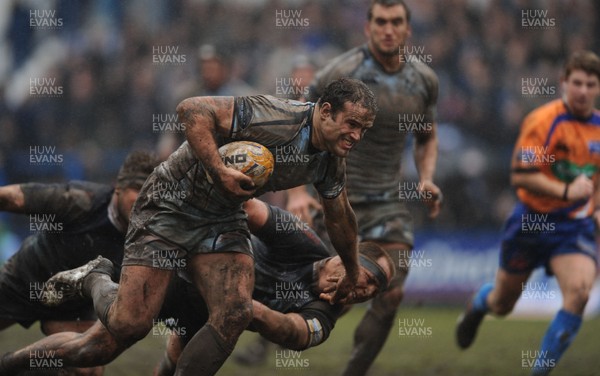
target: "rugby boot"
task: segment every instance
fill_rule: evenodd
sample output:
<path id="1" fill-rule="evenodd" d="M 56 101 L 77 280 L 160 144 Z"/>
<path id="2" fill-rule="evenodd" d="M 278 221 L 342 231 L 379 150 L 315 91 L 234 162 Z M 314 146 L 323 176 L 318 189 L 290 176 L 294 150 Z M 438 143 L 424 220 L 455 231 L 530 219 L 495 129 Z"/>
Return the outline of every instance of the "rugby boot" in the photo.
<path id="1" fill-rule="evenodd" d="M 96 259 L 90 261 L 86 264 L 74 269 L 60 272 L 51 277 L 44 285 L 41 301 L 45 305 L 51 307 L 57 306 L 67 301 L 81 299 L 84 297 L 83 290 L 83 284 L 84 280 L 90 273 L 95 272 L 106 274 L 112 277 L 114 269 L 112 262 L 99 255 Z"/>
<path id="2" fill-rule="evenodd" d="M 456 338 L 458 346 L 462 349 L 467 349 L 471 345 L 475 338 L 478 328 L 486 314 L 485 312 L 479 311 L 474 309 L 471 304 L 469 304 L 466 311 L 458 318 L 456 330 Z"/>

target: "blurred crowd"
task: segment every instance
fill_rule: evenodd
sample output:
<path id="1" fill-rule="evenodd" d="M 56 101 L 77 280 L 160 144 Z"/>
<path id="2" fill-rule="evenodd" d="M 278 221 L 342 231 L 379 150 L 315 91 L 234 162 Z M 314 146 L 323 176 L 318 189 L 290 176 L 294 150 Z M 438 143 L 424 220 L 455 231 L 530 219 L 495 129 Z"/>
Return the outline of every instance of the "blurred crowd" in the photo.
<path id="1" fill-rule="evenodd" d="M 363 29 L 368 0 L 127 0 L 89 0 L 67 1 L 5 0 L 0 3 L 0 185 L 19 182 L 82 179 L 111 183 L 127 151 L 133 148 L 152 148 L 167 156 L 183 138 L 181 126 L 174 117 L 176 103 L 191 95 L 237 95 L 260 93 L 291 97 L 303 91 L 288 87 L 307 84 L 315 68 L 322 66 L 332 57 L 365 41 Z M 415 202 L 414 209 L 418 228 L 446 229 L 497 228 L 512 206 L 514 195 L 508 177 L 511 151 L 522 117 L 533 108 L 560 95 L 559 70 L 567 54 L 581 48 L 600 50 L 600 6 L 591 0 L 407 0 L 412 12 L 411 52 L 434 69 L 440 78 L 438 109 L 440 156 L 436 178 L 446 197 L 442 216 L 433 223 L 424 218 L 425 210 Z M 404 167 L 407 180 L 417 180 L 411 161 Z"/>

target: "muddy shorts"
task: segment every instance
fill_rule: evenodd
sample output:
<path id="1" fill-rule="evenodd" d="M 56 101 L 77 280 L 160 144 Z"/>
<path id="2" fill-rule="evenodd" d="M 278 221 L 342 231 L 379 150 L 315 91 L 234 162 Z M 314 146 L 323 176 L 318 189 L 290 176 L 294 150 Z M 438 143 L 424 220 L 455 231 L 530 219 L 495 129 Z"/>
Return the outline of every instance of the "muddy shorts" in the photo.
<path id="1" fill-rule="evenodd" d="M 246 216 L 240 202 L 226 206 L 216 203 L 223 202 L 222 198 L 213 200 L 210 198 L 217 198 L 218 192 L 194 192 L 194 194 L 206 196 L 206 204 L 201 208 L 191 205 L 184 199 L 192 194 L 184 195 L 173 193 L 169 196 L 159 196 L 152 191 L 156 177 L 151 175 L 142 189 L 133 208 L 126 238 L 123 265 L 140 265 L 172 270 L 185 268 L 187 258 L 195 254 L 204 253 L 238 252 L 253 256 Z"/>

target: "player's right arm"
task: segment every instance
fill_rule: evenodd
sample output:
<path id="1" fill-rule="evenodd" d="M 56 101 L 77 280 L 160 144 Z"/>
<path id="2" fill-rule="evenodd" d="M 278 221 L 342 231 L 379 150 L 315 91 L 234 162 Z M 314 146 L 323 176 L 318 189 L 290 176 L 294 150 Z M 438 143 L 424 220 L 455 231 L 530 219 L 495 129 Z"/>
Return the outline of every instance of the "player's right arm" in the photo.
<path id="1" fill-rule="evenodd" d="M 546 152 L 547 123 L 548 119 L 543 117 L 544 113 L 535 112 L 526 117 L 523 122 L 520 134 L 513 151 L 510 177 L 512 185 L 516 188 L 521 188 L 533 194 L 546 196 L 565 201 L 577 201 L 590 198 L 594 192 L 593 181 L 584 175 L 579 176 L 571 182 L 565 182 L 552 178 L 542 171 L 541 166 L 535 161 L 544 159 L 543 153 L 537 156 L 533 153 L 542 153 Z"/>
<path id="2" fill-rule="evenodd" d="M 530 192 L 548 196 L 566 201 L 578 201 L 583 199 L 587 199 L 594 193 L 594 189 L 592 181 L 584 175 L 579 175 L 573 182 L 569 183 L 553 180 L 549 178 L 541 172 L 517 172 L 513 171 L 511 174 L 511 184 L 517 188 L 524 188 Z"/>
<path id="3" fill-rule="evenodd" d="M 271 309 L 267 306 L 253 299 L 253 318 L 252 325 L 262 336 L 275 343 L 290 349 L 297 350 L 303 350 L 312 347 L 317 346 L 326 341 L 334 327 L 337 319 L 340 316 L 343 306 L 339 305 L 332 305 L 320 300 L 310 302 L 301 307 L 299 312 L 294 312 L 282 313 Z"/>
<path id="4" fill-rule="evenodd" d="M 20 185 L 14 184 L 0 187 L 0 210 L 5 211 L 17 213 L 23 213 L 25 205 L 25 198 L 22 190 Z"/>
<path id="5" fill-rule="evenodd" d="M 56 183 L 48 184 L 31 182 L 0 187 L 0 211 L 7 211 L 22 214 L 52 214 L 62 221 L 77 221 L 80 216 L 85 215 L 92 208 L 94 192 L 79 186 L 73 183 Z"/>
<path id="6" fill-rule="evenodd" d="M 305 320 L 298 313 L 291 313 L 285 314 L 271 309 L 256 300 L 253 300 L 253 318 L 252 325 L 262 336 L 273 342 L 290 349 L 298 350 L 302 350 L 307 348 L 309 344 L 309 336 Z"/>
<path id="7" fill-rule="evenodd" d="M 219 184 L 228 192 L 237 197 L 246 198 L 252 195 L 256 189 L 251 178 L 238 171 L 226 167 L 220 157 L 216 140 L 216 135 L 229 136 L 233 119 L 234 103 L 234 97 L 192 97 L 184 100 L 177 105 L 177 112 L 179 119 L 185 126 L 186 137 L 195 155 L 199 158 L 206 170 L 213 180 Z"/>

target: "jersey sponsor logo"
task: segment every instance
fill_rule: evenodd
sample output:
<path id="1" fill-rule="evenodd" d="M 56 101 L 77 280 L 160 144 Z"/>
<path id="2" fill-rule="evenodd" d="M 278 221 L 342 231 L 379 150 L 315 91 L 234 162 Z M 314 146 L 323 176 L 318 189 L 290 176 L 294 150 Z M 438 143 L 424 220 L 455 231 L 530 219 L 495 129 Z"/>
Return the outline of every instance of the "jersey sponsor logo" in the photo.
<path id="1" fill-rule="evenodd" d="M 598 166 L 591 163 L 588 163 L 581 166 L 577 165 L 577 164 L 566 159 L 562 159 L 553 164 L 551 169 L 554 175 L 559 179 L 564 182 L 571 182 L 578 176 L 582 174 L 586 176 L 591 179 L 598 170 Z"/>

